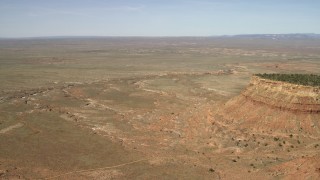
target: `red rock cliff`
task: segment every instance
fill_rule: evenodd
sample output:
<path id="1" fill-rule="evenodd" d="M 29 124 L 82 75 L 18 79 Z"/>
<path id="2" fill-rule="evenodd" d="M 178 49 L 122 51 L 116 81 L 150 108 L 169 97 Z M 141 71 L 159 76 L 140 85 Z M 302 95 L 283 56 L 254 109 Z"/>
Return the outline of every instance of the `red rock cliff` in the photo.
<path id="1" fill-rule="evenodd" d="M 316 87 L 297 85 L 283 82 L 264 79 L 260 78 L 256 76 L 253 76 L 249 85 L 241 94 L 241 95 L 245 97 L 249 100 L 268 105 L 274 108 L 277 108 L 285 110 L 301 112 L 312 113 L 320 113 L 320 87 Z"/>
<path id="2" fill-rule="evenodd" d="M 223 105 L 219 106 L 214 119 L 231 125 L 238 129 L 247 129 L 251 131 L 266 132 L 271 133 L 278 131 L 289 133 L 302 133 L 320 137 L 320 92 L 319 87 L 312 87 L 292 84 L 283 82 L 268 80 L 253 76 L 249 85 L 244 89 L 240 95 L 233 98 Z"/>

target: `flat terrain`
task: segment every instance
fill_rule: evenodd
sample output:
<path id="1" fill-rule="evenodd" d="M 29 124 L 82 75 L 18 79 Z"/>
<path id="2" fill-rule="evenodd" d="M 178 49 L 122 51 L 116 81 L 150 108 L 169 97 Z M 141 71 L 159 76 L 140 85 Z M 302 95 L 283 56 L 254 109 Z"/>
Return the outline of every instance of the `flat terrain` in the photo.
<path id="1" fill-rule="evenodd" d="M 250 133 L 250 126 L 235 128 L 228 125 L 215 112 L 223 107 L 226 102 L 239 94 L 248 84 L 253 73 L 309 73 L 320 74 L 320 39 L 286 39 L 214 38 L 140 38 L 81 38 L 0 40 L 0 178 L 5 179 L 187 179 L 269 179 L 302 177 L 314 179 L 319 177 L 320 172 L 319 159 L 320 138 L 303 133 L 297 134 L 284 133 L 254 134 Z"/>

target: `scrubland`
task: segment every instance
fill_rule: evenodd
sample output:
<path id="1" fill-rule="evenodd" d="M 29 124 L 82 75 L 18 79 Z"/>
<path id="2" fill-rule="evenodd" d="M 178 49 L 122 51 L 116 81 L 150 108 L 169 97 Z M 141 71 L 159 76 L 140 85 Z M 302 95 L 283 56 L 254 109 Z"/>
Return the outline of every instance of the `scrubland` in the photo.
<path id="1" fill-rule="evenodd" d="M 0 40 L 0 177 L 4 179 L 20 178 L 25 179 L 251 179 L 264 178 L 271 179 L 284 178 L 293 179 L 297 177 L 316 179 L 320 176 L 319 151 L 320 146 L 319 111 L 312 114 L 281 110 L 247 100 L 241 94 L 259 97 L 253 89 L 247 88 L 254 73 L 289 73 L 320 74 L 320 41 L 311 39 L 287 39 L 283 40 L 217 37 L 197 38 L 140 38 L 76 38 Z M 282 99 L 284 93 L 274 97 Z M 303 124 L 304 119 L 308 119 L 308 124 Z"/>

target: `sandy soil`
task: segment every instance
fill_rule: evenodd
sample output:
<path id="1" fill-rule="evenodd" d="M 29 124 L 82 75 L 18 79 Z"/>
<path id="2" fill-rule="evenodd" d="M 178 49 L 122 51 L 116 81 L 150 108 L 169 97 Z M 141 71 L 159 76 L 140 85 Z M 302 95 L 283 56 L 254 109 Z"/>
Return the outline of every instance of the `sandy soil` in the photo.
<path id="1" fill-rule="evenodd" d="M 136 39 L 128 41 L 106 40 L 80 40 L 68 41 L 64 40 L 44 42 L 35 40 L 7 43 L 1 42 L 0 90 L 0 178 L 5 179 L 241 179 L 277 179 L 281 178 L 294 179 L 318 179 L 320 173 L 319 154 L 320 142 L 319 129 L 314 129 L 311 135 L 307 129 L 290 131 L 293 127 L 308 127 L 302 123 L 296 126 L 297 119 L 309 118 L 318 125 L 318 120 L 308 115 L 294 116 L 282 111 L 276 111 L 246 101 L 238 97 L 249 83 L 252 73 L 275 72 L 291 72 L 320 73 L 320 53 L 304 47 L 320 47 L 320 42 L 277 42 L 277 48 L 273 47 L 274 43 L 266 40 L 252 44 L 242 40 L 201 39 L 172 39 Z M 295 47 L 302 47 L 299 51 Z"/>

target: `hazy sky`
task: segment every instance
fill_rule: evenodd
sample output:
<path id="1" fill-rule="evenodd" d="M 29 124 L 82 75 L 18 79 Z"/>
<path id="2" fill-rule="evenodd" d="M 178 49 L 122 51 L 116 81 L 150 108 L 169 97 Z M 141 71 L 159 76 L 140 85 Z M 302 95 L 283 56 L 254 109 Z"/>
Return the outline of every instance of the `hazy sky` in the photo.
<path id="1" fill-rule="evenodd" d="M 320 33 L 320 0 L 0 0 L 0 37 L 22 37 L 45 36 L 79 36 L 83 35 L 88 36 L 203 36 L 237 34 L 280 33 Z"/>

